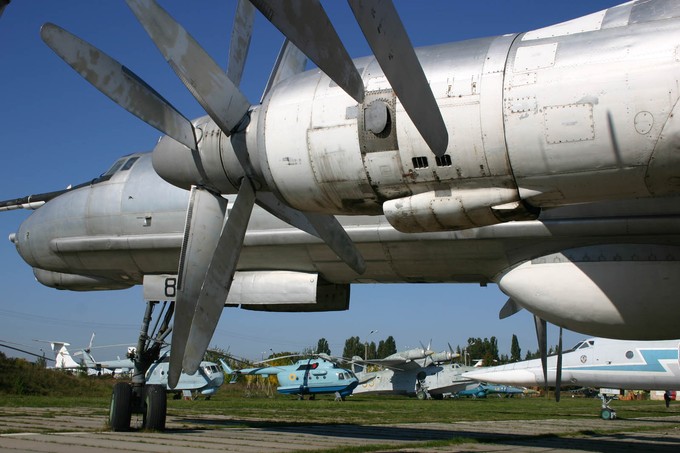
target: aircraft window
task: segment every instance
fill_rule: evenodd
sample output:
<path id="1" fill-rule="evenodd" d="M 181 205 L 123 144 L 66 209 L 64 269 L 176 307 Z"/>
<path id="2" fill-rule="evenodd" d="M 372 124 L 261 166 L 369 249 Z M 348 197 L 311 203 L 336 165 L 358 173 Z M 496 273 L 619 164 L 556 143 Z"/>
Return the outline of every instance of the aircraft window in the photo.
<path id="1" fill-rule="evenodd" d="M 419 157 L 414 157 L 413 156 L 412 161 L 414 168 L 426 168 L 429 166 L 427 157 L 425 156 L 417 156 Z"/>
<path id="2" fill-rule="evenodd" d="M 127 158 L 122 158 L 124 159 L 120 159 L 113 164 L 102 176 L 110 176 L 112 175 L 120 169 L 123 165 Z"/>
<path id="3" fill-rule="evenodd" d="M 126 171 L 130 169 L 139 158 L 140 157 L 131 157 L 133 158 L 128 159 L 122 167 L 121 166 L 121 171 Z"/>
<path id="4" fill-rule="evenodd" d="M 435 157 L 436 163 L 436 165 L 441 167 L 444 166 L 448 167 L 452 166 L 452 163 L 451 156 L 447 154 L 445 154 L 440 157 L 438 156 Z"/>
<path id="5" fill-rule="evenodd" d="M 338 379 L 340 380 L 344 380 L 344 378 L 343 373 L 337 373 Z"/>
<path id="6" fill-rule="evenodd" d="M 631 359 L 635 356 L 634 355 L 633 351 L 627 351 L 625 355 L 626 355 L 626 358 Z"/>

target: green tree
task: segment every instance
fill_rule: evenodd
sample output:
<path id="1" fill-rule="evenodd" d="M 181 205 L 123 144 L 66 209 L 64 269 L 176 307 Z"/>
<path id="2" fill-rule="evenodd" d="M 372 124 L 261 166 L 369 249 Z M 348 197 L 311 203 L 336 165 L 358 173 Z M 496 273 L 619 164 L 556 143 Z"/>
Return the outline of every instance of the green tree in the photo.
<path id="1" fill-rule="evenodd" d="M 355 356 L 363 357 L 364 353 L 364 344 L 360 340 L 359 336 L 354 336 L 347 339 L 344 347 L 342 356 L 348 358 Z"/>
<path id="2" fill-rule="evenodd" d="M 511 343 L 510 360 L 512 362 L 517 362 L 521 360 L 521 348 L 520 348 L 517 336 L 513 334 Z"/>
<path id="3" fill-rule="evenodd" d="M 396 343 L 392 336 L 388 336 L 384 341 L 382 340 L 380 341 L 378 346 L 376 358 L 384 358 L 397 352 Z"/>
<path id="4" fill-rule="evenodd" d="M 317 345 L 316 352 L 318 354 L 324 353 L 329 355 L 332 353 L 331 352 L 328 341 L 324 338 L 320 338 Z"/>
<path id="5" fill-rule="evenodd" d="M 369 343 L 366 349 L 367 353 L 365 358 L 368 359 L 373 359 L 377 358 L 377 350 L 376 343 L 374 342 L 370 342 L 372 343 Z"/>

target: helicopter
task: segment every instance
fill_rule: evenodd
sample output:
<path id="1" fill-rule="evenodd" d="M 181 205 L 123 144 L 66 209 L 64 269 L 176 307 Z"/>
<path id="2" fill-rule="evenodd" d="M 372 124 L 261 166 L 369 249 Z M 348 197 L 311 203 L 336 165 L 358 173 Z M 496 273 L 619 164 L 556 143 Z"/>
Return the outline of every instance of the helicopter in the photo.
<path id="1" fill-rule="evenodd" d="M 304 399 L 304 395 L 310 395 L 310 399 L 315 399 L 316 394 L 335 394 L 336 401 L 344 400 L 346 396 L 349 396 L 358 385 L 359 381 L 353 372 L 338 365 L 331 357 L 324 354 L 320 354 L 315 357 L 300 359 L 291 365 L 254 367 L 234 370 L 222 359 L 220 359 L 223 368 L 227 374 L 238 375 L 260 375 L 267 376 L 276 375 L 279 384 L 277 391 L 283 394 L 297 395 L 299 399 Z M 271 359 L 260 363 L 268 362 L 275 359 Z"/>

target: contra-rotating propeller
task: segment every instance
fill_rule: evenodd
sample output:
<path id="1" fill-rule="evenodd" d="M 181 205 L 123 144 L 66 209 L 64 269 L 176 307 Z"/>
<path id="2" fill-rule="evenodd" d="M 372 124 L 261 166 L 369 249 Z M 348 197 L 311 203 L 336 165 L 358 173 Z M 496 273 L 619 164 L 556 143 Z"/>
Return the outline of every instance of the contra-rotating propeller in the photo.
<path id="1" fill-rule="evenodd" d="M 448 133 L 440 111 L 426 77 L 407 33 L 391 0 L 347 0 L 357 21 L 387 79 L 406 112 L 425 141 L 435 155 L 440 156 L 445 153 L 448 145 Z M 293 0 L 250 0 L 267 19 L 274 25 L 340 87 L 360 104 L 364 98 L 364 87 L 361 77 L 341 42 L 324 9 L 318 0 L 297 1 Z"/>
<path id="2" fill-rule="evenodd" d="M 93 85 L 124 108 L 187 147 L 192 154 L 201 178 L 195 182 L 191 191 L 178 274 L 178 286 L 169 373 L 169 386 L 175 387 L 183 368 L 190 375 L 197 369 L 213 334 L 233 279 L 251 212 L 255 203 L 294 226 L 319 237 L 344 261 L 358 273 L 363 273 L 365 266 L 363 259 L 342 227 L 333 216 L 304 213 L 287 206 L 269 192 L 261 190 L 263 186 L 250 161 L 244 133 L 249 121 L 250 103 L 235 84 L 193 38 L 153 0 L 125 0 L 172 68 L 223 133 L 230 138 L 232 147 L 243 171 L 236 201 L 227 216 L 227 202 L 215 188 L 210 186 L 203 170 L 194 125 L 131 71 L 96 48 L 54 25 L 46 24 L 41 31 L 42 39 L 62 58 Z M 243 37 L 248 36 L 249 12 L 241 0 L 235 26 L 247 28 L 231 35 L 233 41 L 244 42 Z M 242 66 L 246 56 L 229 65 Z M 241 68 L 237 68 L 229 74 L 240 74 Z"/>

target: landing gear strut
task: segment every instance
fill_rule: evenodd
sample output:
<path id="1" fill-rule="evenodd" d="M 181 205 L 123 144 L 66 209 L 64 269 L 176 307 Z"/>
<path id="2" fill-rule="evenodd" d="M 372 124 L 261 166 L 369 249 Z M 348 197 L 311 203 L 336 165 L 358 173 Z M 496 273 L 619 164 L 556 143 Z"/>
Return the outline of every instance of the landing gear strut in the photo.
<path id="1" fill-rule="evenodd" d="M 174 302 L 171 302 L 169 307 L 163 316 L 167 303 L 165 302 L 154 327 L 155 335 L 149 336 L 149 326 L 151 322 L 153 311 L 157 301 L 148 301 L 141 329 L 136 351 L 128 355 L 134 366 L 133 376 L 130 383 L 119 382 L 113 387 L 109 416 L 109 425 L 113 431 L 128 431 L 130 427 L 132 414 L 143 414 L 142 429 L 161 431 L 165 429 L 167 403 L 166 394 L 166 387 L 162 385 L 147 385 L 145 376 L 149 368 L 159 358 L 164 339 L 171 333 L 170 321 L 174 312 Z M 163 322 L 159 324 L 162 316 Z"/>
<path id="2" fill-rule="evenodd" d="M 601 418 L 605 420 L 611 420 L 617 418 L 615 410 L 608 405 L 614 400 L 617 399 L 616 395 L 609 395 L 600 393 L 599 396 L 602 402 L 601 411 Z"/>

